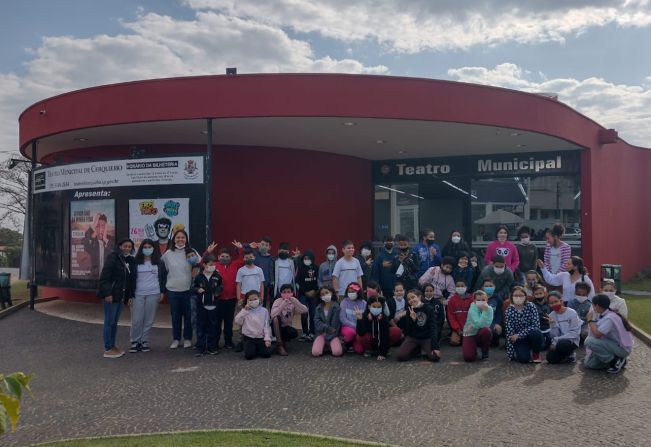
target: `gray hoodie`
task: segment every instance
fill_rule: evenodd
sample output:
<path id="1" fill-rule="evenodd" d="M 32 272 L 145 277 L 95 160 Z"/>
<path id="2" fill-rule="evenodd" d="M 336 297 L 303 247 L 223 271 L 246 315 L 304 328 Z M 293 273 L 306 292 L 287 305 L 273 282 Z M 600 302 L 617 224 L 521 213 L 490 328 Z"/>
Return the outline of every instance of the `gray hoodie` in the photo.
<path id="1" fill-rule="evenodd" d="M 337 248 L 333 245 L 329 245 L 325 251 L 327 257 L 327 250 L 334 250 L 335 254 L 335 259 L 331 261 L 327 260 L 319 266 L 318 277 L 318 287 L 332 287 L 332 274 L 337 258 L 336 260 Z"/>

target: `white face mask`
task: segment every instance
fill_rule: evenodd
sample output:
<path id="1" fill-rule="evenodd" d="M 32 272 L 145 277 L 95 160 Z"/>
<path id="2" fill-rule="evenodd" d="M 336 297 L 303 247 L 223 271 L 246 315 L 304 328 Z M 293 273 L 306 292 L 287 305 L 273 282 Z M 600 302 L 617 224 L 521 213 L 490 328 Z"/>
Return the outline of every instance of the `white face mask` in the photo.
<path id="1" fill-rule="evenodd" d="M 474 268 L 476 268 L 478 265 L 477 261 L 471 261 L 471 266 Z"/>
<path id="2" fill-rule="evenodd" d="M 347 295 L 349 299 L 354 300 L 358 299 L 357 298 L 357 293 L 355 292 L 349 292 Z"/>
<path id="3" fill-rule="evenodd" d="M 485 301 L 476 301 L 475 304 L 480 310 L 487 310 L 488 308 L 488 303 Z"/>
<path id="4" fill-rule="evenodd" d="M 177 249 L 181 250 L 185 248 L 185 244 L 175 244 L 176 249 Z"/>
<path id="5" fill-rule="evenodd" d="M 527 298 L 523 297 L 517 296 L 519 297 L 513 297 L 513 300 L 514 304 L 519 305 L 523 305 L 526 299 Z"/>
<path id="6" fill-rule="evenodd" d="M 608 291 L 610 292 L 602 292 L 606 295 L 611 299 L 616 296 L 616 292 Z"/>
<path id="7" fill-rule="evenodd" d="M 327 258 L 329 261 L 333 261 L 335 259 L 335 255 L 333 254 L 327 254 Z"/>
<path id="8" fill-rule="evenodd" d="M 370 256 L 371 254 L 371 250 L 367 249 L 368 248 L 363 248 L 361 251 L 361 253 L 362 257 L 366 258 Z"/>
<path id="9" fill-rule="evenodd" d="M 526 237 L 528 238 L 521 238 L 521 243 L 525 244 L 526 245 L 530 243 L 530 238 Z"/>
<path id="10" fill-rule="evenodd" d="M 212 275 L 214 272 L 216 268 L 214 265 L 210 266 L 209 267 L 208 265 L 204 267 L 204 272 L 210 275 Z"/>
<path id="11" fill-rule="evenodd" d="M 584 303 L 588 298 L 587 296 L 580 296 L 576 295 L 575 297 L 578 302 L 580 303 Z"/>
<path id="12" fill-rule="evenodd" d="M 467 289 L 466 287 L 456 287 L 455 289 L 457 294 L 460 296 L 465 296 Z"/>
<path id="13" fill-rule="evenodd" d="M 493 268 L 494 272 L 498 275 L 500 275 L 504 273 L 505 271 L 505 267 L 500 268 L 494 267 Z"/>
<path id="14" fill-rule="evenodd" d="M 312 265 L 312 261 L 309 259 L 305 259 L 303 262 L 305 266 L 310 266 Z"/>
<path id="15" fill-rule="evenodd" d="M 249 301 L 249 306 L 253 309 L 257 308 L 259 305 L 260 301 L 256 299 L 257 300 L 253 300 Z"/>
<path id="16" fill-rule="evenodd" d="M 394 299 L 398 301 L 400 301 L 404 300 L 404 294 L 399 294 L 401 295 L 395 294 L 394 295 Z"/>
<path id="17" fill-rule="evenodd" d="M 331 294 L 328 294 L 321 296 L 321 299 L 326 303 L 327 303 L 331 302 L 332 296 Z"/>
<path id="18" fill-rule="evenodd" d="M 457 236 L 453 236 L 451 239 L 451 240 L 454 244 L 458 244 L 461 240 L 461 237 Z"/>

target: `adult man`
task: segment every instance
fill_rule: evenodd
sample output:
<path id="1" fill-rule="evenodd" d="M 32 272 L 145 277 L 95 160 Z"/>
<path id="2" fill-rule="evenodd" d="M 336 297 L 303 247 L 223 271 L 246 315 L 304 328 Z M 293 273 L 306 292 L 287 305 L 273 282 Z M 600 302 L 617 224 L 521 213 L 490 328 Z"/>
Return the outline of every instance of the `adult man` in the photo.
<path id="1" fill-rule="evenodd" d="M 374 262 L 372 269 L 372 274 L 373 278 L 380 286 L 384 297 L 389 299 L 393 294 L 393 290 L 396 278 L 396 267 L 394 263 L 397 257 L 396 251 L 394 249 L 394 238 L 389 235 L 383 237 L 384 248 L 379 252 Z"/>

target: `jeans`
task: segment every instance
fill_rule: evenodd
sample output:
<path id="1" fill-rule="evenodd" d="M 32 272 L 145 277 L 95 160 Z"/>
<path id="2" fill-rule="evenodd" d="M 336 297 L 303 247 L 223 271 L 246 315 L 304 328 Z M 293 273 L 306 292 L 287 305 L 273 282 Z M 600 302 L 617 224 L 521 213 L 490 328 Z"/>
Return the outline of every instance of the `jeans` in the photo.
<path id="1" fill-rule="evenodd" d="M 491 328 L 485 327 L 480 329 L 475 335 L 469 336 L 463 336 L 462 341 L 462 351 L 463 357 L 466 362 L 472 362 L 476 360 L 477 356 L 477 347 L 481 347 L 482 353 L 489 353 L 492 336 Z"/>
<path id="2" fill-rule="evenodd" d="M 172 324 L 173 339 L 180 341 L 182 329 L 183 329 L 183 340 L 192 341 L 191 309 L 190 296 L 190 291 L 178 292 L 168 291 L 168 297 L 170 305 Z"/>
<path id="3" fill-rule="evenodd" d="M 201 353 L 208 351 L 216 351 L 217 347 L 216 333 L 217 331 L 217 319 L 218 309 L 208 310 L 198 303 L 197 308 L 197 333 L 199 338 L 197 340 L 197 350 Z"/>
<path id="4" fill-rule="evenodd" d="M 560 363 L 567 360 L 570 355 L 578 348 L 572 341 L 565 339 L 560 339 L 556 344 L 555 351 L 547 351 L 546 358 L 549 364 L 555 364 Z"/>
<path id="5" fill-rule="evenodd" d="M 312 298 L 307 296 L 300 296 L 299 301 L 308 308 L 308 313 L 301 314 L 301 323 L 302 331 L 303 335 L 310 334 L 314 335 L 314 317 L 316 306 L 316 298 Z"/>
<path id="6" fill-rule="evenodd" d="M 223 322 L 224 346 L 233 346 L 233 325 L 235 312 L 237 301 L 235 298 L 230 300 L 217 300 L 217 310 L 216 331 L 215 336 L 217 345 L 218 345 L 221 337 L 222 325 Z"/>
<path id="7" fill-rule="evenodd" d="M 103 303 L 104 311 L 104 316 L 103 335 L 105 351 L 108 351 L 115 347 L 116 339 L 117 327 L 122 308 L 122 302 L 107 303 L 105 299 Z"/>
<path id="8" fill-rule="evenodd" d="M 138 343 L 149 342 L 149 334 L 154 322 L 160 298 L 160 294 L 154 294 L 150 295 L 136 295 L 131 306 L 131 326 L 130 339 L 132 343 Z"/>
<path id="9" fill-rule="evenodd" d="M 631 354 L 616 342 L 610 339 L 604 337 L 600 338 L 590 336 L 586 339 L 585 344 L 586 348 L 591 350 L 584 360 L 585 367 L 591 369 L 606 369 L 615 357 L 624 358 Z"/>
<path id="10" fill-rule="evenodd" d="M 529 363 L 531 359 L 531 350 L 535 353 L 539 353 L 541 349 L 543 341 L 543 336 L 539 329 L 533 329 L 523 338 L 518 338 L 514 344 L 515 352 L 515 358 L 521 363 Z"/>

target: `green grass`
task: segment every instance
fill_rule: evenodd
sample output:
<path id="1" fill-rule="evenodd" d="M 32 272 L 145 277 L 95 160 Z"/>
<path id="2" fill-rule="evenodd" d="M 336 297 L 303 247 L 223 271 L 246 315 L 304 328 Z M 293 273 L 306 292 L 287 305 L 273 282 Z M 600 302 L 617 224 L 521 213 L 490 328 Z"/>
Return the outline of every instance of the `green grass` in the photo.
<path id="1" fill-rule="evenodd" d="M 622 284 L 622 289 L 625 290 L 647 291 L 651 292 L 651 279 L 643 279 L 639 280 L 632 280 Z"/>
<path id="2" fill-rule="evenodd" d="M 628 316 L 630 321 L 635 325 L 647 333 L 651 335 L 651 297 L 627 296 L 622 296 L 626 301 L 628 309 Z"/>
<path id="3" fill-rule="evenodd" d="M 21 300 L 27 299 L 29 296 L 29 291 L 27 287 L 27 282 L 29 281 L 23 280 L 17 280 L 11 283 L 11 293 L 12 299 Z"/>
<path id="4" fill-rule="evenodd" d="M 94 438 L 64 441 L 37 445 L 51 447 L 210 447 L 214 446 L 233 447 L 318 447 L 324 446 L 333 447 L 354 447 L 368 445 L 380 445 L 371 443 L 347 441 L 339 439 L 274 431 L 256 430 L 225 430 L 223 431 L 207 431 L 149 435 Z"/>

